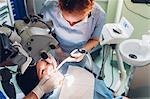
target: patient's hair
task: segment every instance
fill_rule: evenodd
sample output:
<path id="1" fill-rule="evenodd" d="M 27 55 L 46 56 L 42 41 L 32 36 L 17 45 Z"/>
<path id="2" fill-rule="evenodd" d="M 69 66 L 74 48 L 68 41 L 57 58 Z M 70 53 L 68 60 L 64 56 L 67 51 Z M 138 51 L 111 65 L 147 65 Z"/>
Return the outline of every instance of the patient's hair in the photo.
<path id="1" fill-rule="evenodd" d="M 72 12 L 85 12 L 91 10 L 94 2 L 94 0 L 59 0 L 59 5 L 61 9 L 62 10 L 63 10 L 67 11 L 71 13 Z"/>

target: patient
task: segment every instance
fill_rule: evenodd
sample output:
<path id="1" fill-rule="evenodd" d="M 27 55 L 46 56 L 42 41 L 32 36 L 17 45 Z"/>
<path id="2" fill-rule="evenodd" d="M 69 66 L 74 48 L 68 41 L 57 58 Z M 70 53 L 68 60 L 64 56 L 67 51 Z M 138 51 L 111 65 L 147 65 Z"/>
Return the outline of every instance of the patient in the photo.
<path id="1" fill-rule="evenodd" d="M 39 60 L 36 66 L 38 68 L 37 71 L 38 77 L 40 81 L 38 85 L 25 97 L 23 98 L 26 99 L 39 99 L 46 93 L 52 92 L 55 88 L 61 87 L 63 83 L 64 77 L 57 69 L 56 71 L 56 62 L 52 56 L 51 58 L 49 58 L 45 60 Z"/>
<path id="2" fill-rule="evenodd" d="M 56 69 L 57 64 L 56 63 L 55 59 L 52 57 L 47 58 L 49 59 L 43 60 L 39 60 L 36 66 L 37 70 L 37 73 L 38 77 L 40 80 L 39 84 L 32 90 L 33 91 L 29 93 L 24 99 L 39 99 L 46 93 L 52 92 L 55 89 L 62 86 L 64 80 L 64 76 L 58 71 Z M 104 82 L 104 81 L 96 79 L 95 80 L 94 91 L 94 95 L 93 99 L 105 99 L 109 98 L 110 99 L 114 98 L 114 97 L 112 92 L 108 89 Z M 116 99 L 127 99 L 129 98 L 125 97 L 120 96 L 120 97 L 115 98 Z"/>

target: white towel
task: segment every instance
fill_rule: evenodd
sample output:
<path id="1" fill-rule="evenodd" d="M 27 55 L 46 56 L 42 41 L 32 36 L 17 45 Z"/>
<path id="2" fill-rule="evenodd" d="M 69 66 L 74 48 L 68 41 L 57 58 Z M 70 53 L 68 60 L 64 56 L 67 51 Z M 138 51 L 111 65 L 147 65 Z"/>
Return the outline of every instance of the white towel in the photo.
<path id="1" fill-rule="evenodd" d="M 67 73 L 67 75 L 69 76 L 65 77 L 64 84 L 63 84 L 59 98 L 60 99 L 93 99 L 94 93 L 94 78 L 93 74 L 92 74 L 86 70 L 80 67 L 74 66 L 69 66 Z"/>

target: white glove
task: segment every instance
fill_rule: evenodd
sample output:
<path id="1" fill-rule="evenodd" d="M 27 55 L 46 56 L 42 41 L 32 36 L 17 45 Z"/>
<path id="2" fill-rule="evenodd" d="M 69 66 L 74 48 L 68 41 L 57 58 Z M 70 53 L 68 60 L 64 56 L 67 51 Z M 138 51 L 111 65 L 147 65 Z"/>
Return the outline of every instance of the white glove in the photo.
<path id="1" fill-rule="evenodd" d="M 79 48 L 80 52 L 79 52 L 78 49 L 73 50 L 70 55 L 71 55 L 71 58 L 73 58 L 75 62 L 80 62 L 84 57 L 87 52 L 84 48 L 80 49 Z M 85 52 L 82 52 L 80 51 L 84 51 Z"/>
<path id="2" fill-rule="evenodd" d="M 63 76 L 59 71 L 54 70 L 52 71 L 51 72 L 49 76 L 44 76 L 36 87 L 32 90 L 36 95 L 38 98 L 39 99 L 46 93 L 53 91 L 55 88 L 60 87 L 61 87 L 61 86 L 63 82 L 64 77 Z"/>

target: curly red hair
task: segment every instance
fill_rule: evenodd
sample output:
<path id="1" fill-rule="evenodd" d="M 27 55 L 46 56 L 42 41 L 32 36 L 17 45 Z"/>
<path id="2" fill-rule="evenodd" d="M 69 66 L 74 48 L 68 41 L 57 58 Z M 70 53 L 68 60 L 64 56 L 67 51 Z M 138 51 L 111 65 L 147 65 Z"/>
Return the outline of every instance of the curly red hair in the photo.
<path id="1" fill-rule="evenodd" d="M 71 13 L 72 12 L 85 12 L 91 10 L 94 3 L 94 0 L 59 0 L 59 5 L 62 11 L 63 10 L 64 10 Z"/>

